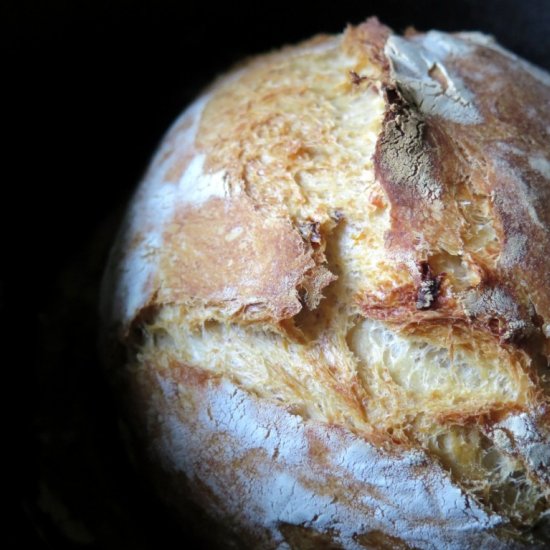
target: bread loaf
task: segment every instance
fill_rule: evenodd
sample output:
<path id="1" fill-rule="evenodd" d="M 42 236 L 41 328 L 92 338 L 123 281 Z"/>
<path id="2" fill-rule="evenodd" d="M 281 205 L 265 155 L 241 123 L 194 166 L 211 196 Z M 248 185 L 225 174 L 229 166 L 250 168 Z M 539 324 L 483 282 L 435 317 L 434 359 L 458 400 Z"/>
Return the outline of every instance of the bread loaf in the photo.
<path id="1" fill-rule="evenodd" d="M 138 451 L 161 496 L 184 521 L 197 523 L 219 547 L 257 548 L 438 549 L 546 547 L 549 540 L 550 387 L 550 75 L 501 48 L 492 38 L 478 33 L 409 32 L 400 37 L 373 18 L 336 36 L 322 36 L 248 61 L 220 78 L 179 117 L 164 139 L 129 208 L 109 261 L 102 292 L 103 353 Z"/>

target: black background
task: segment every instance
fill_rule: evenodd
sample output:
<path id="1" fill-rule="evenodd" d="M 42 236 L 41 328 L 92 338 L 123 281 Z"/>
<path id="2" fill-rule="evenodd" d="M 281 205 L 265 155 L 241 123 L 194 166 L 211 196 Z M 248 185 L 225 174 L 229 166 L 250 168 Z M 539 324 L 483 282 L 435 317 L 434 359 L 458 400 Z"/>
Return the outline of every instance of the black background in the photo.
<path id="1" fill-rule="evenodd" d="M 550 0 L 365 1 L 238 3 L 167 1 L 16 1 L 1 3 L 0 24 L 4 100 L 3 133 L 8 143 L 3 180 L 4 264 L 1 298 L 6 339 L 4 350 L 5 455 L 9 459 L 3 499 L 8 508 L 7 546 L 118 548 L 131 544 L 136 548 L 165 548 L 177 532 L 163 511 L 153 502 L 126 460 L 119 439 L 114 408 L 104 384 L 95 351 L 97 283 L 121 211 L 164 131 L 177 114 L 214 76 L 244 56 L 294 42 L 320 32 L 336 32 L 373 14 L 399 32 L 411 24 L 419 29 L 478 30 L 494 34 L 505 47 L 550 70 Z"/>

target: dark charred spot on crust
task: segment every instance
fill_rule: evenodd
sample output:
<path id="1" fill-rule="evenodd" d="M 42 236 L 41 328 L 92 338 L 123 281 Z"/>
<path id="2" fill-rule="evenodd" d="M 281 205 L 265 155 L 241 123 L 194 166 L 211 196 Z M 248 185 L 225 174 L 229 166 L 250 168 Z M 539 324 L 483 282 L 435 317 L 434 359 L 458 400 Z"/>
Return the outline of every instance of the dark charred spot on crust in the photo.
<path id="1" fill-rule="evenodd" d="M 383 91 L 387 105 L 388 105 L 390 110 L 394 110 L 404 105 L 404 102 L 400 94 L 396 88 L 391 86 L 384 86 Z"/>
<path id="2" fill-rule="evenodd" d="M 493 334 L 498 335 L 500 336 L 502 332 L 501 323 L 499 319 L 495 317 L 493 317 L 488 320 L 487 325 L 489 329 Z"/>
<path id="3" fill-rule="evenodd" d="M 419 264 L 421 279 L 417 292 L 416 299 L 416 308 L 420 310 L 424 310 L 432 308 L 435 304 L 438 297 L 441 284 L 444 274 L 434 275 L 428 262 L 424 261 Z"/>
<path id="4" fill-rule="evenodd" d="M 543 326 L 544 322 L 544 320 L 542 316 L 538 314 L 532 305 L 531 303 L 530 306 L 530 310 L 531 320 L 534 326 L 535 327 L 539 329 Z"/>
<path id="5" fill-rule="evenodd" d="M 349 71 L 349 73 L 351 80 L 353 84 L 358 86 L 359 85 L 363 82 L 369 79 L 367 78 L 369 77 L 361 76 L 356 72 L 354 71 Z"/>

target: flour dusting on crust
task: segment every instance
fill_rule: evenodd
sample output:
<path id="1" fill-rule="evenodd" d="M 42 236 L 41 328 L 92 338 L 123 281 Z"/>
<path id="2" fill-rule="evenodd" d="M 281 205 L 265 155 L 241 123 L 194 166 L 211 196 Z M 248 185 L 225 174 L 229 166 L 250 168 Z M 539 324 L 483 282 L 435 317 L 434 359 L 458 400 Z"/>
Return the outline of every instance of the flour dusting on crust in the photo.
<path id="1" fill-rule="evenodd" d="M 263 541 L 267 547 L 276 547 L 285 542 L 279 528 L 287 523 L 334 534 L 337 541 L 346 548 L 359 549 L 363 547 L 355 541 L 358 537 L 376 529 L 403 538 L 409 545 L 432 549 L 456 548 L 476 544 L 498 549 L 498 538 L 483 532 L 502 523 L 498 515 L 488 514 L 453 484 L 448 474 L 438 467 L 428 467 L 429 459 L 420 451 L 386 454 L 363 440 L 337 427 L 330 428 L 303 420 L 266 401 L 260 402 L 227 381 L 208 380 L 201 383 L 191 369 L 173 367 L 170 380 L 157 373 L 157 382 L 162 387 L 164 403 L 158 403 L 149 413 L 160 425 L 161 439 L 155 447 L 170 470 L 183 472 L 189 479 L 198 478 L 212 490 L 223 504 L 217 510 L 220 522 L 239 514 L 252 541 Z M 340 483 L 346 489 L 338 500 L 324 486 Z M 185 377 L 185 387 L 177 388 L 179 376 Z M 226 475 L 232 480 L 230 484 L 221 481 Z M 235 469 L 234 464 L 247 465 Z M 250 460 L 251 456 L 266 458 Z M 189 398 L 188 393 L 192 387 L 193 395 Z"/>
<path id="2" fill-rule="evenodd" d="M 549 518 L 550 274 L 550 77 L 477 33 L 408 32 L 401 38 L 373 18 L 338 37 L 317 36 L 306 43 L 254 58 L 220 79 L 178 119 L 166 136 L 130 206 L 109 262 L 101 295 L 106 355 L 136 435 L 148 451 L 152 474 L 162 481 L 158 491 L 186 518 L 194 506 L 223 530 L 207 529 L 207 534 L 231 546 L 251 548 L 531 548 L 544 547 L 544 520 Z"/>

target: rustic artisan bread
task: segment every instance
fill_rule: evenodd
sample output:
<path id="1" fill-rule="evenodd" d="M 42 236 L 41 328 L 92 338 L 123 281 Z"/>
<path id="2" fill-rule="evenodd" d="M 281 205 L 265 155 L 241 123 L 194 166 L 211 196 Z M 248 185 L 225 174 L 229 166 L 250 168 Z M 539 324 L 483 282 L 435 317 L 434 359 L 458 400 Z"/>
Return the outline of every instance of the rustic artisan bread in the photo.
<path id="1" fill-rule="evenodd" d="M 501 548 L 544 547 L 549 535 L 550 177 L 550 76 L 498 46 L 491 38 L 477 33 L 409 32 L 402 38 L 372 19 L 337 36 L 323 36 L 249 61 L 220 79 L 183 113 L 165 138 L 133 200 L 110 259 L 103 290 L 104 354 L 125 410 L 136 452 L 144 451 L 146 468 L 164 499 L 186 520 L 204 526 L 219 545 L 248 548 Z"/>

